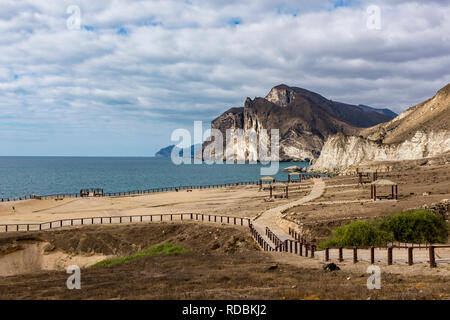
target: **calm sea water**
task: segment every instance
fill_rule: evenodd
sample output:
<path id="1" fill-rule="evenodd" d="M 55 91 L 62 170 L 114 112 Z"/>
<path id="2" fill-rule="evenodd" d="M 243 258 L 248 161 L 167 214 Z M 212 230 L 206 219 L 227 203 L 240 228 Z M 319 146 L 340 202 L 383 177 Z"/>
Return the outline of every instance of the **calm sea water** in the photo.
<path id="1" fill-rule="evenodd" d="M 168 159 L 150 157 L 146 158 L 80 157 L 0 157 L 0 198 L 10 198 L 32 194 L 45 195 L 64 193 L 76 193 L 83 188 L 103 188 L 105 192 L 120 192 L 169 186 L 216 184 L 243 181 L 256 181 L 260 176 L 261 164 L 185 165 L 176 166 Z M 281 169 L 294 165 L 305 167 L 306 163 L 291 163 L 280 163 L 280 169 L 275 178 L 284 180 L 288 177 Z"/>

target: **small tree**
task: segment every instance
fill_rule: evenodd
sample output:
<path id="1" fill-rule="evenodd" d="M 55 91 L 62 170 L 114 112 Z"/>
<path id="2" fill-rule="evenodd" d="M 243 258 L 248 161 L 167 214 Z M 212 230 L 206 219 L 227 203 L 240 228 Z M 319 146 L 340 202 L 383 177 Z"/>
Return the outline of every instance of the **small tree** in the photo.
<path id="1" fill-rule="evenodd" d="M 446 243 L 448 238 L 448 230 L 445 221 L 429 211 L 425 210 L 415 210 L 404 213 L 397 214 L 385 220 L 381 225 L 382 229 L 393 234 L 396 241 L 415 243 Z"/>
<path id="2" fill-rule="evenodd" d="M 333 235 L 331 239 L 323 242 L 319 245 L 320 248 L 346 246 L 369 246 L 384 245 L 392 240 L 393 236 L 391 233 L 377 229 L 375 225 L 372 223 L 364 221 L 356 221 L 347 225 L 341 226 L 334 230 Z"/>

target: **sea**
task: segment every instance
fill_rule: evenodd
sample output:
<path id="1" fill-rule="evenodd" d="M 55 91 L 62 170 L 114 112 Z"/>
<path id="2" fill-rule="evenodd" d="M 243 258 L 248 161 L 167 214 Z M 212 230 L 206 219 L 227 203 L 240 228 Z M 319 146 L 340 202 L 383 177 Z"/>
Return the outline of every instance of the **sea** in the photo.
<path id="1" fill-rule="evenodd" d="M 260 164 L 187 164 L 175 165 L 169 158 L 143 157 L 0 157 L 0 198 L 14 198 L 32 194 L 39 195 L 69 194 L 78 193 L 80 189 L 101 188 L 106 192 L 122 192 L 174 186 L 218 184 L 245 181 L 257 181 L 261 176 L 260 168 L 269 166 Z M 310 163 L 300 162 L 279 162 L 279 172 L 273 176 L 279 180 L 287 180 L 287 173 L 282 171 L 286 167 L 295 165 L 301 167 L 307 167 Z"/>

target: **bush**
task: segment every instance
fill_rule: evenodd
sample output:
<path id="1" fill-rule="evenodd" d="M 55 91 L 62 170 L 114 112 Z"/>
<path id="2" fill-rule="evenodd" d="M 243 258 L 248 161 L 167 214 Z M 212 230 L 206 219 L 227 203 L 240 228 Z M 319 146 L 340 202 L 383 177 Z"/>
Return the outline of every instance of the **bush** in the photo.
<path id="1" fill-rule="evenodd" d="M 385 220 L 381 225 L 381 229 L 392 233 L 396 241 L 412 243 L 446 243 L 448 238 L 448 229 L 445 222 L 434 214 L 426 210 L 416 210 L 408 212 L 397 214 Z"/>
<path id="2" fill-rule="evenodd" d="M 332 238 L 319 244 L 319 248 L 322 249 L 326 247 L 355 246 L 375 246 L 384 245 L 393 240 L 393 235 L 389 232 L 378 229 L 373 223 L 362 221 L 356 221 L 347 225 L 341 226 L 334 230 Z"/>

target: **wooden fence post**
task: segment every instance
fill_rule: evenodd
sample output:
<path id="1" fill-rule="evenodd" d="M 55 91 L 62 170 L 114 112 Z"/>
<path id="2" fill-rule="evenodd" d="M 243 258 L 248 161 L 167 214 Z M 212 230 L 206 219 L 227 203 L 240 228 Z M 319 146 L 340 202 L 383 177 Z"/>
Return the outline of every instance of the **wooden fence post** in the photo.
<path id="1" fill-rule="evenodd" d="M 339 262 L 343 262 L 344 261 L 343 258 L 343 249 L 341 246 L 338 250 L 339 254 L 339 259 L 338 257 Z"/>
<path id="2" fill-rule="evenodd" d="M 430 268 L 432 268 L 436 267 L 435 256 L 435 247 L 431 245 L 429 247 L 429 254 Z"/>
<path id="3" fill-rule="evenodd" d="M 329 248 L 325 248 L 325 261 L 329 261 Z"/>
<path id="4" fill-rule="evenodd" d="M 408 265 L 413 265 L 413 247 L 409 247 L 408 250 Z"/>
<path id="5" fill-rule="evenodd" d="M 353 263 L 357 263 L 358 262 L 357 249 L 355 246 L 353 249 Z"/>
<path id="6" fill-rule="evenodd" d="M 393 263 L 393 249 L 394 248 L 390 247 L 388 249 L 388 258 L 387 256 L 388 260 L 387 258 L 388 262 L 388 265 L 392 265 Z"/>

